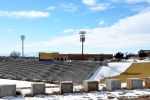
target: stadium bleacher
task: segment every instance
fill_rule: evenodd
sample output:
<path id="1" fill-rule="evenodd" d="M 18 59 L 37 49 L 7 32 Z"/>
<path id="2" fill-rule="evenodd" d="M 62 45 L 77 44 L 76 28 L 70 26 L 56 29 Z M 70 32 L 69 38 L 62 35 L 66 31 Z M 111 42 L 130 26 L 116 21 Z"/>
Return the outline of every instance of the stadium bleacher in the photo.
<path id="1" fill-rule="evenodd" d="M 59 61 L 49 62 L 41 62 L 37 61 L 23 60 L 11 60 L 13 61 L 9 61 L 1 62 L 0 65 L 0 78 L 11 79 L 19 80 L 34 81 L 41 81 L 45 82 L 58 83 L 62 81 L 72 81 L 76 83 L 80 83 L 84 80 L 88 78 L 86 77 L 93 73 L 90 72 L 94 72 L 95 69 L 98 64 L 99 63 L 91 62 L 82 62 L 78 61 L 72 62 L 63 62 Z"/>

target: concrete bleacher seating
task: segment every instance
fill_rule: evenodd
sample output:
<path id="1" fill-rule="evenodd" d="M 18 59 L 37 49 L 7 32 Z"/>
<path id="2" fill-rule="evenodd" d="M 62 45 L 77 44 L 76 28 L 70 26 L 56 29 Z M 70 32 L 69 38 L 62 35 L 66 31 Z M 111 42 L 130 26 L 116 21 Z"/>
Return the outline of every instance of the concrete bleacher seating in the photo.
<path id="1" fill-rule="evenodd" d="M 27 60 L 29 61 L 22 60 L 16 61 L 18 60 L 14 60 L 12 61 L 8 61 L 0 63 L 0 78 L 4 78 L 20 80 L 35 81 L 54 82 L 58 82 L 58 83 L 62 81 L 71 81 L 76 83 L 80 83 L 87 78 L 87 76 L 94 70 L 98 63 L 92 62 L 77 62 L 79 61 L 73 62 L 62 62 L 58 61 L 52 62 L 47 62 L 31 61 Z"/>

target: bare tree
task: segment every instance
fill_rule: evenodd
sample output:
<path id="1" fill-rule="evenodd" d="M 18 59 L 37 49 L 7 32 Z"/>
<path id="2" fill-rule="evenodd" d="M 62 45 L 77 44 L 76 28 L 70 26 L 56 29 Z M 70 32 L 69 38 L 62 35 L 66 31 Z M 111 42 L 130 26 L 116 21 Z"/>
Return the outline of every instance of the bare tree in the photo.
<path id="1" fill-rule="evenodd" d="M 16 51 L 13 51 L 10 53 L 10 57 L 15 58 L 19 58 L 20 54 L 20 53 Z"/>
<path id="2" fill-rule="evenodd" d="M 113 56 L 117 59 L 118 59 L 119 62 L 122 58 L 123 60 L 124 54 L 120 52 L 118 52 Z"/>

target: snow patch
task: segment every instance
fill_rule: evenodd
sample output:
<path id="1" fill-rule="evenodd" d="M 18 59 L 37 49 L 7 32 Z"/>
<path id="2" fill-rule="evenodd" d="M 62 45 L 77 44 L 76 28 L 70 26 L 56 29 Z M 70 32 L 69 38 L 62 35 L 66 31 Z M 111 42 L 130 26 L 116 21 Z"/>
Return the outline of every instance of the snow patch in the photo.
<path id="1" fill-rule="evenodd" d="M 88 99 L 93 100 L 108 100 L 110 96 L 114 98 L 110 100 L 119 100 L 119 98 L 123 96 L 127 97 L 131 97 L 135 96 L 135 97 L 147 95 L 150 95 L 150 89 L 143 89 L 127 90 L 118 90 L 110 92 L 108 91 L 94 91 L 87 93 L 79 92 L 71 93 L 67 93 L 63 95 L 55 95 L 51 93 L 58 92 L 60 91 L 60 88 L 58 87 L 55 88 L 46 88 L 46 93 L 50 94 L 48 95 L 37 95 L 33 97 L 25 97 L 23 96 L 27 93 L 30 93 L 31 91 L 30 87 L 29 89 L 20 89 L 23 95 L 15 97 L 11 96 L 7 96 L 2 98 L 0 98 L 2 100 L 90 100 Z M 10 82 L 9 84 L 15 83 L 19 85 L 16 86 L 21 86 L 18 84 L 21 84 L 23 86 L 29 86 L 27 85 L 31 83 L 32 82 L 20 81 L 14 80 L 0 79 L 0 83 L 6 84 L 4 83 L 8 84 L 8 82 Z M 84 88 L 82 87 L 84 86 L 80 85 L 78 86 L 74 86 L 74 91 L 79 91 Z M 103 84 L 99 84 L 99 88 L 100 90 L 107 85 Z M 122 83 L 122 87 L 126 87 L 126 83 Z"/>
<path id="2" fill-rule="evenodd" d="M 108 63 L 108 66 L 99 66 L 99 67 L 93 75 L 93 76 L 90 77 L 89 80 L 98 80 L 102 79 L 106 77 L 110 77 L 118 75 L 126 70 L 132 63 L 133 62 L 111 62 L 113 63 Z"/>

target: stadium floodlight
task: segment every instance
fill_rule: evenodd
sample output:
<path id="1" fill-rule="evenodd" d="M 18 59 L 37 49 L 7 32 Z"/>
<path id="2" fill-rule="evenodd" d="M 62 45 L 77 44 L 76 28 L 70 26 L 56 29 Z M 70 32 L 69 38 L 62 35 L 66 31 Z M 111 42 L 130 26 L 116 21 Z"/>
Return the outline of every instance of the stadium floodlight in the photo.
<path id="1" fill-rule="evenodd" d="M 81 31 L 79 32 L 80 36 L 80 42 L 82 42 L 82 61 L 84 59 L 83 56 L 83 48 L 84 50 L 83 45 L 84 47 L 83 43 L 85 42 L 85 37 L 86 31 Z"/>
<path id="2" fill-rule="evenodd" d="M 22 57 L 24 57 L 24 45 L 25 35 L 21 35 L 20 37 L 22 42 Z"/>

